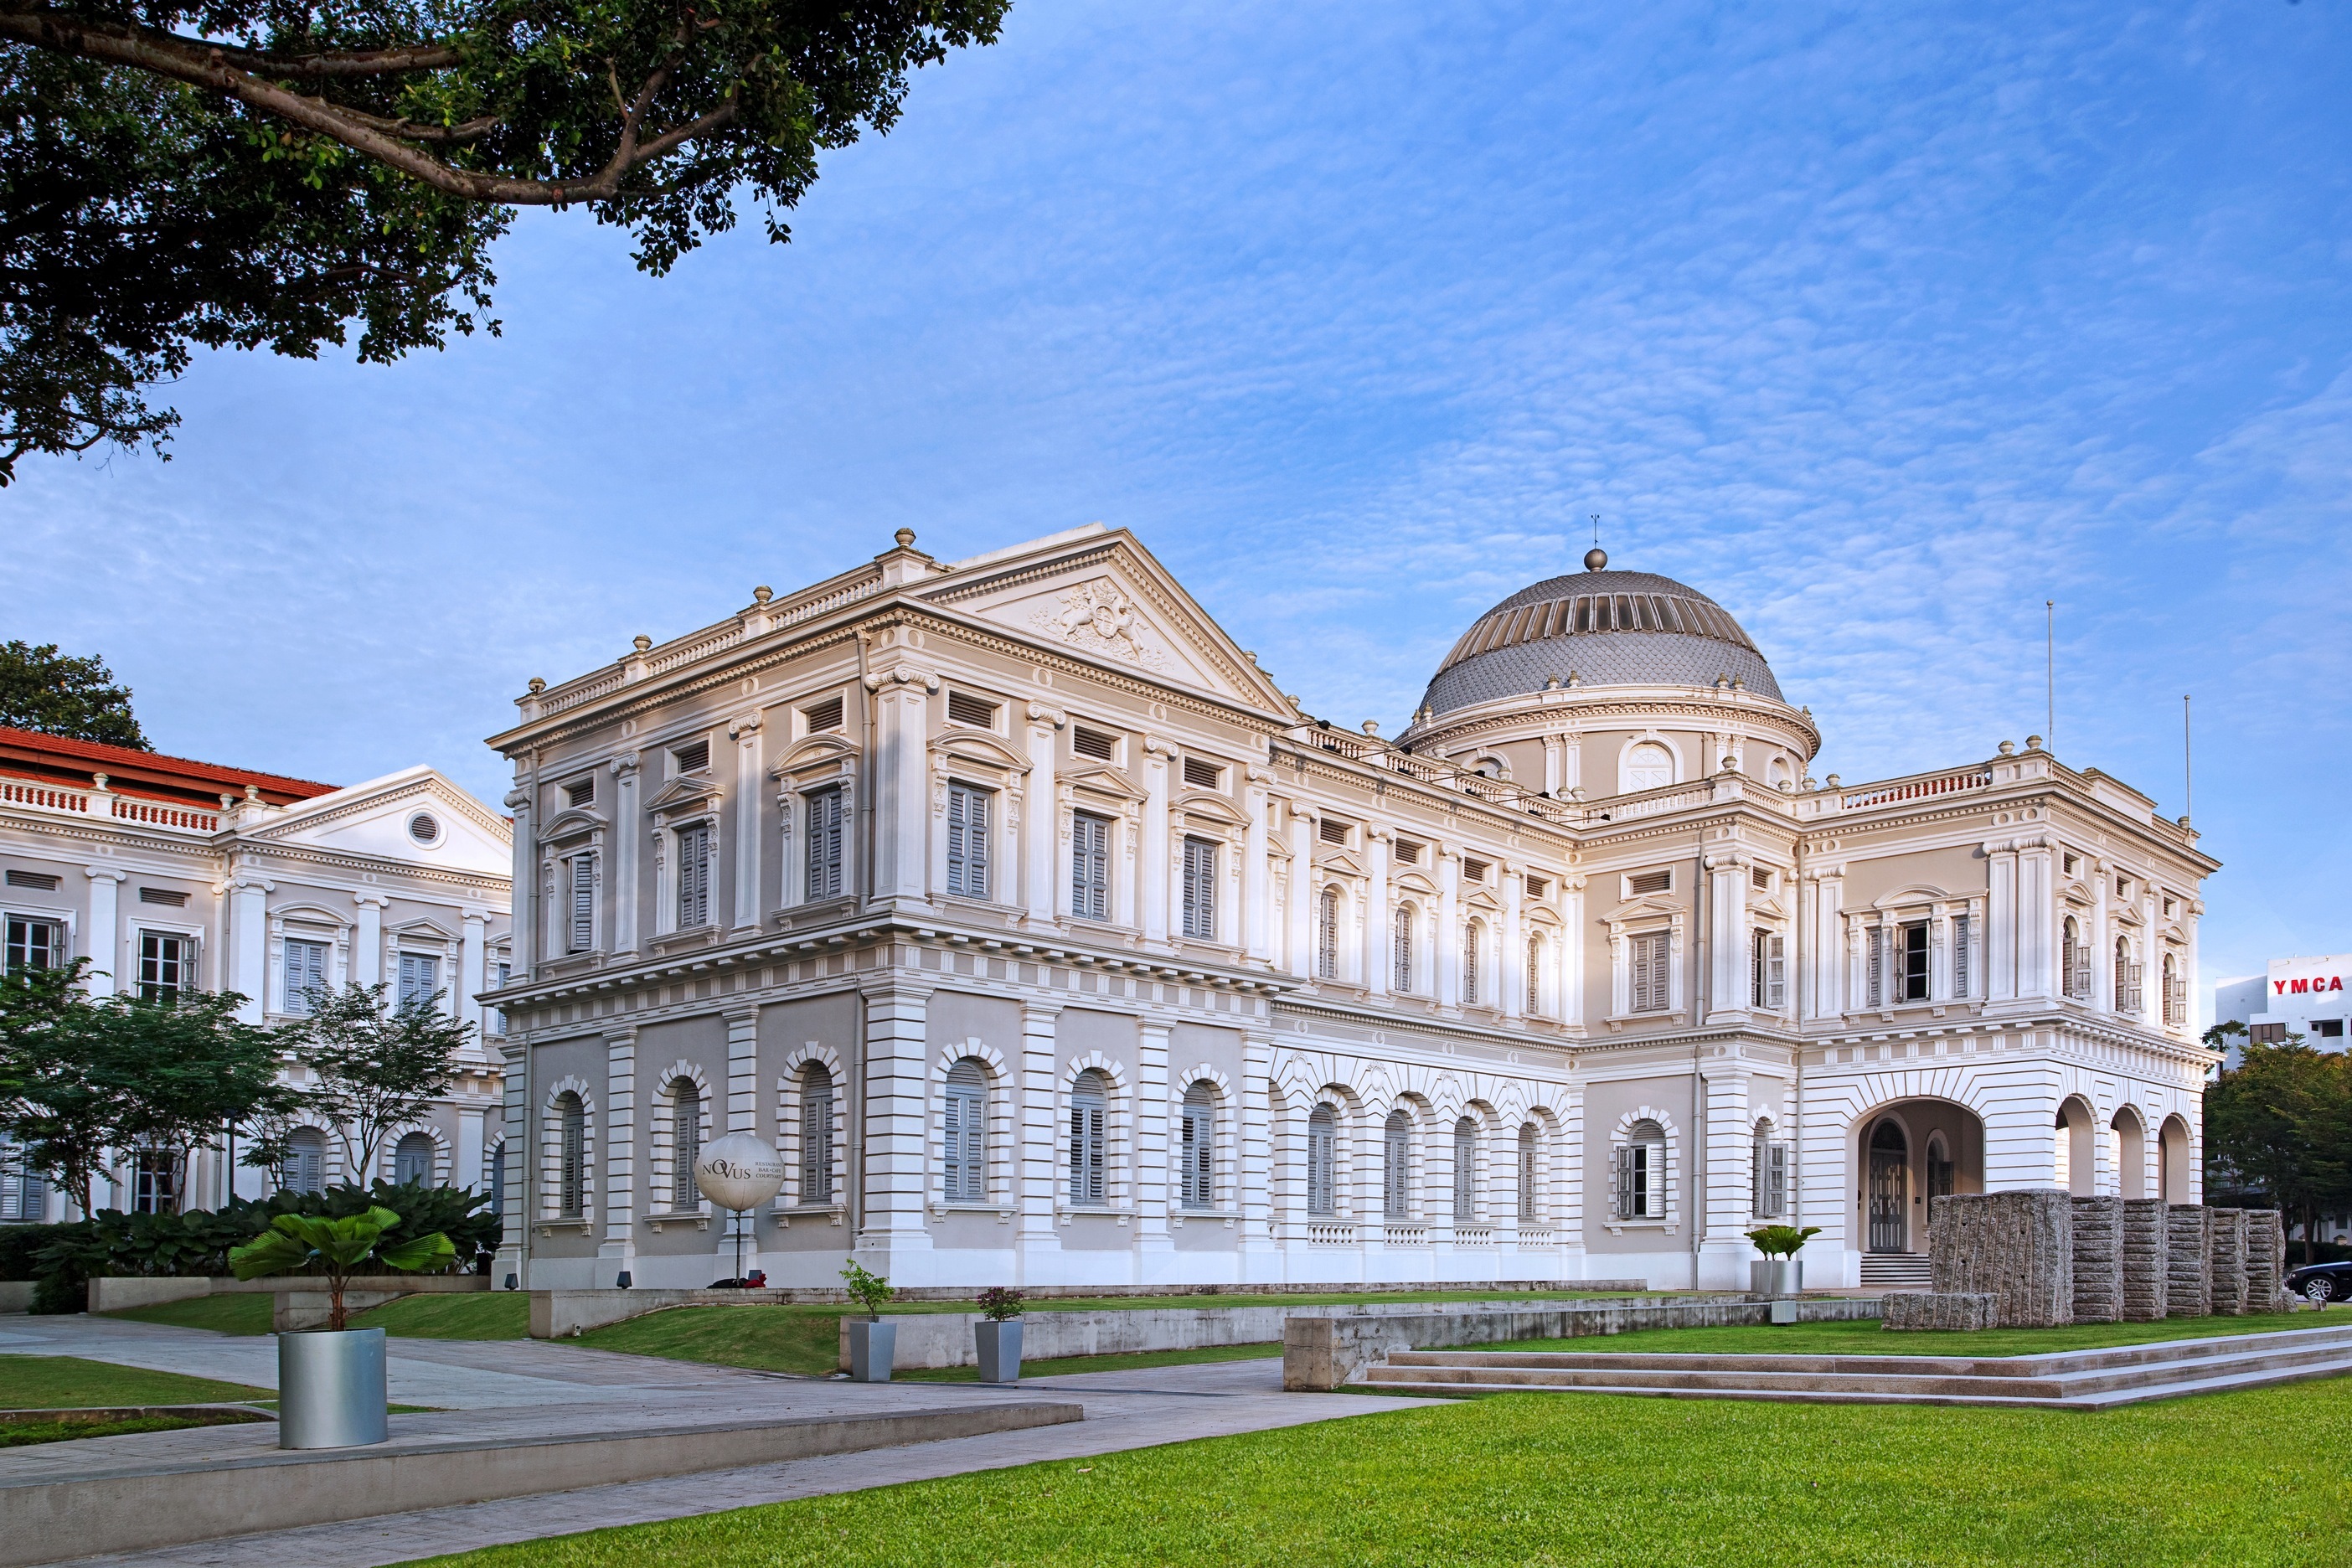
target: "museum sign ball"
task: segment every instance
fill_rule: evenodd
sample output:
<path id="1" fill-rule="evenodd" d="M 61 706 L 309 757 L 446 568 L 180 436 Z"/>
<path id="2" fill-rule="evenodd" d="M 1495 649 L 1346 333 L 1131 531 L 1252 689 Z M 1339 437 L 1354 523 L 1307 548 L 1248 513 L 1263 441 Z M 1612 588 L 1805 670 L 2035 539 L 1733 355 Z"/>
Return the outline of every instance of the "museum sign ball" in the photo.
<path id="1" fill-rule="evenodd" d="M 700 1193 L 720 1207 L 740 1212 L 749 1210 L 773 1198 L 783 1185 L 785 1173 L 782 1159 L 771 1145 L 751 1133 L 734 1133 L 704 1146 L 695 1163 L 695 1177 Z"/>

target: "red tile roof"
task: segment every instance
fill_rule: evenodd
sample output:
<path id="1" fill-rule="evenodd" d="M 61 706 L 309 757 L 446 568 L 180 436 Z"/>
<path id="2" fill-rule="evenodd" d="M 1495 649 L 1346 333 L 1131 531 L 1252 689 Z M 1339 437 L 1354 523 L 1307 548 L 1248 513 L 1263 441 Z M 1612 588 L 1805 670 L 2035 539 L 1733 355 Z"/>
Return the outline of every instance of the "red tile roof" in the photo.
<path id="1" fill-rule="evenodd" d="M 95 773 L 106 773 L 110 788 L 124 795 L 217 809 L 221 795 L 242 795 L 248 784 L 256 787 L 265 803 L 283 805 L 328 794 L 341 786 L 85 741 L 0 726 L 0 774 L 88 789 Z"/>

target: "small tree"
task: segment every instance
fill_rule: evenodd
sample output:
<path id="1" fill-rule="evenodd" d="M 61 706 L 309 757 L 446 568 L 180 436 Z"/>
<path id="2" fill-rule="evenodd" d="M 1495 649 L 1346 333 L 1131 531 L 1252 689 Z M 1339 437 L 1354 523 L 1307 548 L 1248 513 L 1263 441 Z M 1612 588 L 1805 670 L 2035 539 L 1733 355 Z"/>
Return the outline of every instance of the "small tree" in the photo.
<path id="1" fill-rule="evenodd" d="M 456 1080 L 458 1055 L 472 1033 L 472 1025 L 452 1021 L 438 1010 L 446 991 L 395 1009 L 387 1005 L 387 984 L 352 984 L 341 989 L 317 988 L 305 992 L 310 1015 L 280 1031 L 278 1041 L 318 1077 L 306 1100 L 338 1127 L 354 1178 L 363 1181 L 377 1150 L 393 1131 L 419 1120 Z"/>
<path id="2" fill-rule="evenodd" d="M 888 1303 L 897 1292 L 885 1277 L 874 1275 L 853 1259 L 839 1274 L 845 1280 L 847 1293 L 863 1307 L 870 1320 L 878 1321 L 881 1308 Z"/>
<path id="3" fill-rule="evenodd" d="M 386 1247 L 383 1236 L 400 1222 L 400 1215 L 377 1205 L 365 1214 L 338 1218 L 296 1215 L 278 1215 L 268 1232 L 227 1254 L 231 1268 L 239 1279 L 249 1279 L 318 1265 L 327 1276 L 331 1293 L 329 1330 L 341 1332 L 347 1327 L 345 1294 L 350 1278 L 372 1259 L 398 1271 L 428 1271 L 445 1268 L 455 1258 L 455 1246 L 446 1235 L 438 1232 Z"/>

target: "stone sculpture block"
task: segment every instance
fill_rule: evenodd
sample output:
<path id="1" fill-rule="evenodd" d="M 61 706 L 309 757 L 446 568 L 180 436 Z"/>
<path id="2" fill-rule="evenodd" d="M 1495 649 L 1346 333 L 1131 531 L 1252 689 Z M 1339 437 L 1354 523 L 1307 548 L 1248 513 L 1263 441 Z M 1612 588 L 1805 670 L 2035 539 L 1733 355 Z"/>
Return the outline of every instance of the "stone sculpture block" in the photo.
<path id="1" fill-rule="evenodd" d="M 1884 1329 L 1895 1331 L 1976 1331 L 1998 1326 L 2000 1298 L 1992 1293 L 1906 1293 L 1889 1294 L 1885 1300 Z"/>
<path id="2" fill-rule="evenodd" d="M 2074 1321 L 2073 1199 L 2063 1192 L 2039 1189 L 1984 1194 L 1949 1194 L 1930 1201 L 1930 1277 L 1934 1293 L 1948 1295 L 1991 1294 L 1998 1299 L 1997 1324 L 2005 1327 L 2053 1327 Z"/>
<path id="3" fill-rule="evenodd" d="M 2284 1243 L 2283 1215 L 2278 1210 L 2244 1210 L 2247 1228 L 2246 1247 L 2247 1312 L 2276 1312 L 2284 1310 Z"/>
<path id="4" fill-rule="evenodd" d="M 2122 1199 L 2104 1196 L 2074 1196 L 2072 1200 L 2072 1321 L 2080 1323 L 2120 1321 L 2123 1303 Z"/>
<path id="5" fill-rule="evenodd" d="M 2121 1316 L 2126 1321 L 2154 1321 L 2166 1317 L 2168 1204 L 2160 1199 L 2129 1199 L 2122 1201 L 2120 1217 L 2122 1288 Z"/>
<path id="6" fill-rule="evenodd" d="M 2210 1213 L 2210 1310 L 2216 1315 L 2242 1316 L 2246 1310 L 2246 1228 L 2244 1210 L 2211 1207 Z"/>
<path id="7" fill-rule="evenodd" d="M 2171 1205 L 2167 1215 L 2168 1247 L 2166 1309 L 2168 1316 L 2195 1317 L 2209 1315 L 2211 1310 L 2210 1268 L 2210 1212 L 2200 1205 Z"/>

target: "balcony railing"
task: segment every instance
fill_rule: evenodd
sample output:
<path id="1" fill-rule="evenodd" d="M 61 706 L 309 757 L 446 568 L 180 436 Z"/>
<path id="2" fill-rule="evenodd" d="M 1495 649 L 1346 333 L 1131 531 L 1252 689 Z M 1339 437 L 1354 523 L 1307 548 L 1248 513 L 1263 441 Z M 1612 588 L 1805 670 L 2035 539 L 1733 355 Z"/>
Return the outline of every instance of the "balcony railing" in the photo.
<path id="1" fill-rule="evenodd" d="M 126 797 L 97 790 L 73 790 L 28 781 L 0 780 L 0 805 L 64 816 L 107 818 L 178 831 L 209 835 L 220 830 L 221 814 Z"/>

